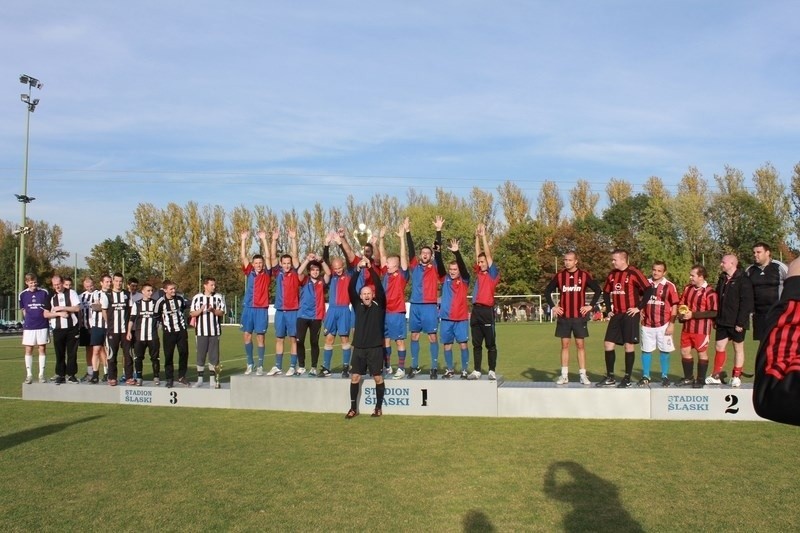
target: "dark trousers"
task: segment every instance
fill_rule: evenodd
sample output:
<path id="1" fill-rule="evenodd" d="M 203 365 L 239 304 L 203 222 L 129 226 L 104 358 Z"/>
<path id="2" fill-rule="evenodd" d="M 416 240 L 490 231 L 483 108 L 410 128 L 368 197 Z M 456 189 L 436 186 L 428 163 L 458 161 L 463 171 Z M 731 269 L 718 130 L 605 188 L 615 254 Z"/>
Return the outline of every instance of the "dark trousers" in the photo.
<path id="1" fill-rule="evenodd" d="M 313 319 L 297 318 L 297 348 L 298 362 L 300 367 L 305 367 L 305 342 L 306 332 L 311 333 L 309 338 L 311 353 L 311 365 L 314 369 L 318 363 L 320 351 L 319 342 L 322 320 L 318 319 Z"/>
<path id="2" fill-rule="evenodd" d="M 79 328 L 77 326 L 70 328 L 53 330 L 53 341 L 56 360 L 56 375 L 63 378 L 66 376 L 74 376 L 77 372 L 77 354 L 79 339 Z"/>
<path id="3" fill-rule="evenodd" d="M 121 348 L 123 357 L 125 377 L 130 379 L 133 375 L 133 361 L 130 355 L 130 344 L 126 337 L 126 334 L 118 333 L 112 333 L 107 335 L 108 359 L 108 378 L 116 380 L 118 377 L 118 355 Z"/>
<path id="4" fill-rule="evenodd" d="M 495 324 L 495 316 L 493 308 L 479 305 L 474 305 L 472 311 L 470 321 L 472 342 L 473 346 L 474 369 L 482 372 L 482 348 L 485 341 L 487 351 L 489 370 L 496 371 L 497 354 Z"/>
<path id="5" fill-rule="evenodd" d="M 159 377 L 160 369 L 160 359 L 159 361 L 160 349 L 159 340 L 156 336 L 154 339 L 148 341 L 138 340 L 134 341 L 134 352 L 135 356 L 134 365 L 136 374 L 140 379 L 142 376 L 144 355 L 146 350 L 148 351 L 150 356 L 154 377 Z"/>
<path id="6" fill-rule="evenodd" d="M 188 344 L 188 330 L 184 330 L 176 332 L 170 332 L 164 331 L 163 345 L 165 356 L 165 371 L 167 380 L 172 380 L 174 376 L 174 352 L 177 347 L 179 363 L 178 378 L 185 378 L 187 372 L 189 351 Z"/>

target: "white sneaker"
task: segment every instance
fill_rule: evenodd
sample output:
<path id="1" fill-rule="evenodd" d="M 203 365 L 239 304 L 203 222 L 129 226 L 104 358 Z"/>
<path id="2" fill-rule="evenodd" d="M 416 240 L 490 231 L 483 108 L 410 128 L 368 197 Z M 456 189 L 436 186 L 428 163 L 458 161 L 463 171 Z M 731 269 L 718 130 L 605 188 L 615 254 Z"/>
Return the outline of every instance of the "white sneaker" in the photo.
<path id="1" fill-rule="evenodd" d="M 387 377 L 393 376 L 394 371 L 393 370 L 391 366 L 384 368 L 384 375 Z"/>
<path id="2" fill-rule="evenodd" d="M 47 380 L 44 375 L 39 375 L 39 376 L 38 380 L 40 384 L 44 384 L 47 383 Z"/>
<path id="3" fill-rule="evenodd" d="M 317 370 L 316 368 L 312 368 L 308 371 L 308 375 L 311 376 L 317 376 Z"/>
<path id="4" fill-rule="evenodd" d="M 202 387 L 203 383 L 203 381 L 202 379 L 198 379 L 195 385 L 195 388 L 199 388 Z"/>
<path id="5" fill-rule="evenodd" d="M 248 375 L 252 374 L 253 370 L 253 365 L 247 365 L 247 367 L 244 373 L 246 375 Z M 260 375 L 259 373 L 258 375 Z"/>
<path id="6" fill-rule="evenodd" d="M 33 375 L 27 375 L 25 379 L 24 384 L 32 384 L 33 381 L 32 376 Z"/>
<path id="7" fill-rule="evenodd" d="M 732 378 L 730 383 L 731 387 L 735 388 L 739 388 L 741 385 L 741 381 L 740 377 L 737 376 Z"/>
<path id="8" fill-rule="evenodd" d="M 272 376 L 279 375 L 283 374 L 282 370 L 277 367 L 278 366 L 273 366 L 270 370 L 266 375 L 268 376 Z"/>
<path id="9" fill-rule="evenodd" d="M 290 367 L 287 371 L 285 375 L 288 377 L 294 376 L 296 374 L 296 370 L 295 367 Z M 280 372 L 279 370 L 278 374 Z M 272 374 L 267 374 L 270 375 Z"/>
<path id="10" fill-rule="evenodd" d="M 495 381 L 497 378 L 495 371 L 491 370 L 488 373 L 488 379 L 491 381 Z"/>
<path id="11" fill-rule="evenodd" d="M 557 386 L 558 385 L 564 385 L 569 383 L 568 376 L 562 375 L 561 376 L 560 375 L 556 381 Z"/>
<path id="12" fill-rule="evenodd" d="M 467 379 L 470 380 L 480 380 L 481 376 L 481 372 L 474 370 L 468 375 Z"/>
<path id="13" fill-rule="evenodd" d="M 398 367 L 392 378 L 396 380 L 403 379 L 405 378 L 406 374 L 404 369 Z"/>
<path id="14" fill-rule="evenodd" d="M 303 367 L 299 367 L 298 369 L 297 367 L 296 374 L 299 376 L 301 376 L 305 374 L 306 373 L 306 369 Z"/>
<path id="15" fill-rule="evenodd" d="M 591 385 L 592 383 L 586 374 L 580 374 L 580 383 L 583 385 Z"/>
<path id="16" fill-rule="evenodd" d="M 262 376 L 264 372 L 263 373 L 263 368 L 262 366 L 258 366 L 256 370 L 256 375 L 258 376 Z"/>
<path id="17" fill-rule="evenodd" d="M 722 383 L 720 379 L 714 375 L 710 375 L 712 376 L 708 376 L 705 380 L 705 384 L 710 385 L 719 385 Z"/>

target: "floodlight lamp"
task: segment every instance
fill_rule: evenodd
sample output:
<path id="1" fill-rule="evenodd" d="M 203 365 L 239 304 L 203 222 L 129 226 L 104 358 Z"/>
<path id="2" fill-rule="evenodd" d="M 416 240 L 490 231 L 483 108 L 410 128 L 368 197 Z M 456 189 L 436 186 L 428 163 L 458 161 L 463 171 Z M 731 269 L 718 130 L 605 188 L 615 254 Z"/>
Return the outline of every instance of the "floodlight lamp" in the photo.
<path id="1" fill-rule="evenodd" d="M 33 100 L 32 105 L 34 106 L 38 105 L 39 101 L 39 99 L 38 98 Z"/>
<path id="2" fill-rule="evenodd" d="M 28 103 L 30 102 L 29 95 L 25 94 L 21 94 L 20 96 L 22 101 L 26 103 Z"/>
<path id="3" fill-rule="evenodd" d="M 43 85 L 39 80 L 30 76 L 26 75 L 21 75 L 19 79 L 21 83 L 26 84 L 33 88 L 34 87 L 38 89 L 42 89 Z"/>

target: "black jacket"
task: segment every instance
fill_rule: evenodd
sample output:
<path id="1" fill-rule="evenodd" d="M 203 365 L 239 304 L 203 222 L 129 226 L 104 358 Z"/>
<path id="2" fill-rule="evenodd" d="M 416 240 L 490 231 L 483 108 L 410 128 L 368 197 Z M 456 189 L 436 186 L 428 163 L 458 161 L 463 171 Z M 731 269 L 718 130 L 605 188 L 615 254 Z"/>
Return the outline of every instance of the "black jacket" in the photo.
<path id="1" fill-rule="evenodd" d="M 720 326 L 731 327 L 739 326 L 745 329 L 749 329 L 750 315 L 753 311 L 753 286 L 751 280 L 740 267 L 729 277 L 725 272 L 721 272 L 716 288 L 719 300 L 716 324 Z"/>

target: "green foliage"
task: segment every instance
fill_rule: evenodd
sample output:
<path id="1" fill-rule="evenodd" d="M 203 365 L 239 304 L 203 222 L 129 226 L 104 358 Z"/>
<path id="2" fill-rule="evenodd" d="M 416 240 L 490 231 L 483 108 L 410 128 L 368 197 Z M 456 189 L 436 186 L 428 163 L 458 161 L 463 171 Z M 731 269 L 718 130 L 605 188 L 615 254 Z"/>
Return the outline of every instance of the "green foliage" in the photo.
<path id="1" fill-rule="evenodd" d="M 708 219 L 714 235 L 721 248 L 721 252 L 735 252 L 741 259 L 750 258 L 753 244 L 758 241 L 773 242 L 780 242 L 783 227 L 780 219 L 753 195 L 745 191 L 736 191 L 729 194 L 717 195 L 707 212 Z"/>
<path id="2" fill-rule="evenodd" d="M 544 286 L 540 281 L 542 268 L 538 259 L 544 245 L 544 227 L 537 221 L 529 220 L 515 225 L 509 229 L 496 245 L 493 254 L 493 258 L 501 270 L 501 280 L 497 288 L 497 294 L 528 294 L 541 291 Z"/>
<path id="3" fill-rule="evenodd" d="M 142 268 L 142 262 L 139 252 L 132 246 L 123 240 L 122 236 L 118 236 L 113 239 L 107 239 L 93 247 L 86 259 L 88 269 L 91 274 L 97 276 L 116 272 L 123 273 L 126 278 L 133 276 L 143 278 L 147 274 Z"/>

